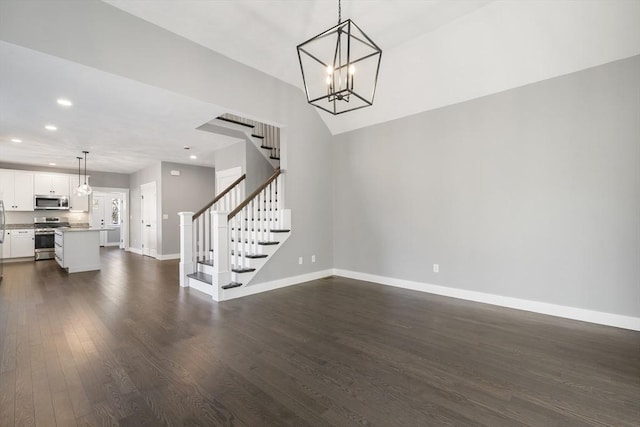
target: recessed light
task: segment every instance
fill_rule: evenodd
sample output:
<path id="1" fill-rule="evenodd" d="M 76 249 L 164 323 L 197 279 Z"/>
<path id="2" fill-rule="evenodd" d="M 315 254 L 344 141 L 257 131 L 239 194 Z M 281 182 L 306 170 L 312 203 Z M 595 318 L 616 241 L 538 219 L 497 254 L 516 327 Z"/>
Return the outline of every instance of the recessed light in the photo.
<path id="1" fill-rule="evenodd" d="M 53 125 L 46 125 L 45 128 L 46 129 L 50 131 L 56 131 L 57 129 L 57 127 Z"/>
<path id="2" fill-rule="evenodd" d="M 49 165 L 52 166 L 56 166 L 56 163 L 54 163 L 50 162 Z"/>
<path id="3" fill-rule="evenodd" d="M 196 155 L 190 155 L 190 159 L 194 160 L 198 158 L 197 157 Z"/>
<path id="4" fill-rule="evenodd" d="M 57 103 L 62 106 L 69 107 L 73 105 L 73 104 L 70 100 L 62 98 L 58 98 L 60 99 L 57 99 Z"/>
<path id="5" fill-rule="evenodd" d="M 15 143 L 22 143 L 22 140 L 17 138 L 12 138 L 11 141 Z"/>

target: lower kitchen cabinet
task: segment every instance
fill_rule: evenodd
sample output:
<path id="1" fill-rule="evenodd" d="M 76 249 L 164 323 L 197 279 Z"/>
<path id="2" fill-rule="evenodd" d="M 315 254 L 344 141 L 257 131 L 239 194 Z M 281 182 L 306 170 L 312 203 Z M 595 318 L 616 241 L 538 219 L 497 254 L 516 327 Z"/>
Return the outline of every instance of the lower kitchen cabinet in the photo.
<path id="1" fill-rule="evenodd" d="M 33 257 L 35 248 L 34 231 L 33 229 L 13 229 L 6 231 L 10 232 L 10 258 Z M 4 247 L 3 252 L 4 254 Z"/>
<path id="2" fill-rule="evenodd" d="M 55 233 L 55 261 L 63 268 L 68 269 L 68 273 L 97 270 L 101 269 L 100 255 L 99 251 L 100 245 L 99 229 L 57 229 Z"/>
<path id="3" fill-rule="evenodd" d="M 2 245 L 2 253 L 0 253 L 0 257 L 4 259 L 8 259 L 11 258 L 11 230 L 6 229 L 8 230 L 5 231 L 4 241 Z"/>

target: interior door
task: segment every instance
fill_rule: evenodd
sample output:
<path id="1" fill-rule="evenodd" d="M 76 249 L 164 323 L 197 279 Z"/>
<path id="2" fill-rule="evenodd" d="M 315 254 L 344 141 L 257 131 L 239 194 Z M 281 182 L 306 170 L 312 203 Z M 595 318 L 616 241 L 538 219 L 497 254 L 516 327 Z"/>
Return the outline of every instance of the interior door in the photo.
<path id="1" fill-rule="evenodd" d="M 105 197 L 101 195 L 94 194 L 92 198 L 92 210 L 91 214 L 92 222 L 91 226 L 94 228 L 104 228 L 107 219 L 105 216 Z M 106 246 L 106 232 L 100 232 L 100 246 Z"/>
<path id="2" fill-rule="evenodd" d="M 156 181 L 141 185 L 141 206 L 142 228 L 141 236 L 142 240 L 142 251 L 143 255 L 154 257 L 157 257 L 157 216 Z"/>

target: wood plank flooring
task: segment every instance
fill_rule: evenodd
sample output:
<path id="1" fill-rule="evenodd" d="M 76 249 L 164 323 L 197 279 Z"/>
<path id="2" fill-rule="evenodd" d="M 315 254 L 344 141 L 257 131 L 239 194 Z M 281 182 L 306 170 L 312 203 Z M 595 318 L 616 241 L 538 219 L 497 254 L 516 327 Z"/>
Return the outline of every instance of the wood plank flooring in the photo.
<path id="1" fill-rule="evenodd" d="M 177 286 L 178 262 L 154 260 L 114 249 L 104 249 L 102 271 L 67 275 L 52 261 L 7 264 L 0 288 L 0 425 L 73 426 L 77 425 L 170 426 L 329 426 L 375 425 L 384 426 L 520 426 L 566 426 L 571 425 L 640 426 L 640 333 L 430 295 L 335 277 L 218 304 L 202 293 Z"/>

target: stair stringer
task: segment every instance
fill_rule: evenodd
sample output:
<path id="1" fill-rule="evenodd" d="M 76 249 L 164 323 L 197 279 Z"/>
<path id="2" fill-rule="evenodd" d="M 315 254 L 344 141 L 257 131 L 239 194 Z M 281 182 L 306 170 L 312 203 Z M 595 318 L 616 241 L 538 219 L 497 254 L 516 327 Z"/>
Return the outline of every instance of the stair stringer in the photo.
<path id="1" fill-rule="evenodd" d="M 275 232 L 270 233 L 269 240 L 278 242 L 278 244 L 264 245 L 257 244 L 257 254 L 266 254 L 267 258 L 252 258 L 242 257 L 238 267 L 242 267 L 255 268 L 255 271 L 239 273 L 231 272 L 231 282 L 243 283 L 241 287 L 229 289 L 222 289 L 223 283 L 218 286 L 222 300 L 234 298 L 240 293 L 242 288 L 246 288 L 262 268 L 272 259 L 274 254 L 281 248 L 291 235 L 291 213 L 290 209 L 283 209 L 281 212 L 281 221 L 270 223 L 270 230 L 290 230 L 287 232 Z M 255 235 L 249 234 L 248 239 L 254 239 Z"/>
<path id="2" fill-rule="evenodd" d="M 222 120 L 216 118 L 205 124 L 198 127 L 197 129 L 200 130 L 223 135 L 245 140 L 248 143 L 252 144 L 271 165 L 274 169 L 280 165 L 280 160 L 271 158 L 272 150 L 266 149 L 263 148 L 264 139 L 254 135 L 254 127 L 249 127 L 246 125 L 239 124 Z M 278 146 L 281 144 L 278 140 Z M 271 125 L 263 125 L 267 127 Z"/>

